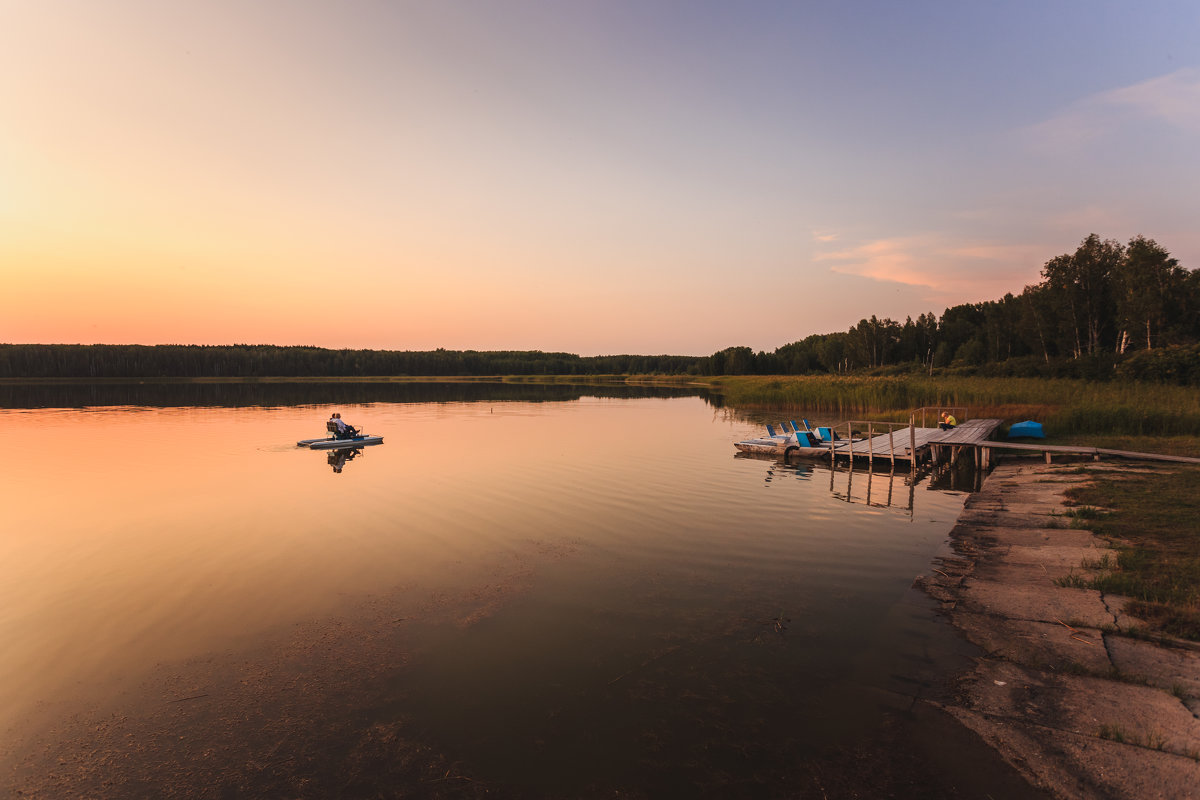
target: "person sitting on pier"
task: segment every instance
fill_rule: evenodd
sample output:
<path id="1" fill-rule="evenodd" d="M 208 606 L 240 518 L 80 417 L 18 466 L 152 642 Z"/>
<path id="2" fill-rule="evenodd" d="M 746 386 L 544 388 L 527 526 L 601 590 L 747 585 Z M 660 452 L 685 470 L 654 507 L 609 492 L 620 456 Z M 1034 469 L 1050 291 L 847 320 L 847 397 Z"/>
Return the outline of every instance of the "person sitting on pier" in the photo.
<path id="1" fill-rule="evenodd" d="M 953 428 L 957 425 L 957 421 L 952 415 L 945 411 L 943 411 L 940 417 L 939 428 L 942 430 L 949 430 Z"/>
<path id="2" fill-rule="evenodd" d="M 334 412 L 331 417 L 327 426 L 332 425 L 335 438 L 342 439 L 352 438 L 358 435 L 358 431 L 354 427 L 349 425 L 342 420 L 339 412 Z"/>

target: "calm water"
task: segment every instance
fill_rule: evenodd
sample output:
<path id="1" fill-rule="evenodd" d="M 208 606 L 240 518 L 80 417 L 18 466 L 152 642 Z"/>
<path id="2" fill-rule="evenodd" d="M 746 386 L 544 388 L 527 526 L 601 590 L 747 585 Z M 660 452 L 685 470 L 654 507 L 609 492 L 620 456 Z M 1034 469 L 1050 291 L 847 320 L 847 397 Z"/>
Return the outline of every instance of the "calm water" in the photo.
<path id="1" fill-rule="evenodd" d="M 30 787 L 47 778 L 43 761 L 56 760 L 58 785 L 100 787 L 157 773 L 199 794 L 238 796 L 278 789 L 303 797 L 347 773 L 362 786 L 417 780 L 432 794 L 482 787 L 518 795 L 662 794 L 666 787 L 755 787 L 776 794 L 791 765 L 871 730 L 883 712 L 921 691 L 941 635 L 926 604 L 909 587 L 943 545 L 965 498 L 888 476 L 736 457 L 732 443 L 760 430 L 698 397 L 627 397 L 547 390 L 545 403 L 477 387 L 386 399 L 325 404 L 318 386 L 310 404 L 236 407 L 197 399 L 188 407 L 11 408 L 0 411 L 7 448 L 0 472 L 6 511 L 0 553 L 0 753 Z M 348 458 L 294 447 L 296 439 L 317 437 L 335 407 L 352 423 L 387 440 Z"/>

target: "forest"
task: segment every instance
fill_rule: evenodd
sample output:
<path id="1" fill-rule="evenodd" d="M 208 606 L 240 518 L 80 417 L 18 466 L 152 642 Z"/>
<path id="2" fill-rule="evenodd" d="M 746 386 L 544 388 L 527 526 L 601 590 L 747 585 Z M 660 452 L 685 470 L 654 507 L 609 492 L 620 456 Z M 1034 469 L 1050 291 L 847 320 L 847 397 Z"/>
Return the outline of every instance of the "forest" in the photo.
<path id="1" fill-rule="evenodd" d="M 1096 379 L 1127 378 L 1184 384 L 1200 384 L 1200 270 L 1186 270 L 1159 243 L 1138 235 L 1125 244 L 1090 234 L 1075 251 L 1046 261 L 1040 283 L 993 301 L 959 305 L 946 309 L 940 318 L 931 312 L 900 323 L 892 319 L 864 318 L 846 332 L 813 335 L 768 353 L 735 346 L 714 354 L 706 367 L 713 374 L 896 374 L 919 371 L 991 376 L 1066 377 Z"/>
<path id="2" fill-rule="evenodd" d="M 238 345 L 32 345 L 0 344 L 0 378 L 105 378 L 220 378 L 417 376 L 440 377 L 520 375 L 569 375 L 695 374 L 706 357 L 629 355 L 584 357 L 572 354 L 535 351 L 412 351 L 329 349 L 308 346 Z"/>
<path id="3" fill-rule="evenodd" d="M 768 352 L 732 346 L 707 356 L 637 355 L 586 356 L 540 351 L 414 351 L 329 349 L 305 346 L 245 345 L 120 345 L 0 344 L 0 378 L 28 379 L 217 378 L 303 377 L 563 375 L 756 375 L 937 373 L 991 376 L 1068 377 L 1102 380 L 1121 378 L 1200 386 L 1200 270 L 1187 270 L 1154 240 L 1138 235 L 1125 244 L 1090 234 L 1074 252 L 1057 256 L 1044 263 L 1041 282 L 996 300 L 950 307 L 939 317 L 931 312 L 901 322 L 872 315 L 844 332 L 815 334 Z"/>

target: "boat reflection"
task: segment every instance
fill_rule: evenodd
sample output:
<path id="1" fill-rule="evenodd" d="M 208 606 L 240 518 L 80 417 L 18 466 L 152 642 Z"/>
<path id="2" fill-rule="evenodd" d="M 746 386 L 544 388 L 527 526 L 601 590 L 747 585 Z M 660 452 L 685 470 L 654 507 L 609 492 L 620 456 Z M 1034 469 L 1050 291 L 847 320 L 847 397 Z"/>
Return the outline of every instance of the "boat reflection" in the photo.
<path id="1" fill-rule="evenodd" d="M 334 472 L 340 474 L 343 470 L 345 464 L 363 453 L 363 448 L 358 448 L 346 447 L 329 450 L 327 454 L 327 462 Z"/>
<path id="2" fill-rule="evenodd" d="M 799 480 L 809 480 L 812 476 L 813 470 L 812 465 L 805 463 L 789 463 L 785 461 L 775 461 L 767 470 L 764 483 L 769 484 L 777 477 L 782 478 L 791 476 Z M 746 455 L 739 452 L 738 456 Z"/>

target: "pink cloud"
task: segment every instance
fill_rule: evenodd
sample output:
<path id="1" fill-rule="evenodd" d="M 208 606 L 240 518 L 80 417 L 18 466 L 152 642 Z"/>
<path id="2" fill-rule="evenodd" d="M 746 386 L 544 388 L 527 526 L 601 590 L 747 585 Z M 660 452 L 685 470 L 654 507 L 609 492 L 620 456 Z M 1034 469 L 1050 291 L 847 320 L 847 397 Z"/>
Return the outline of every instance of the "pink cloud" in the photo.
<path id="1" fill-rule="evenodd" d="M 1035 149 L 1053 151 L 1078 148 L 1081 143 L 1108 135 L 1125 125 L 1144 125 L 1152 120 L 1187 132 L 1200 134 L 1200 68 L 1186 68 L 1144 82 L 1095 94 L 1076 101 L 1051 118 L 1025 129 L 1024 134 Z"/>
<path id="2" fill-rule="evenodd" d="M 1036 279 L 1041 266 L 1053 254 L 1043 245 L 1014 245 L 956 240 L 942 235 L 928 234 L 875 240 L 852 247 L 818 254 L 814 261 L 828 263 L 832 272 L 927 289 L 931 299 L 958 302 L 1000 298 L 1006 292 L 1018 292 L 1028 283 Z"/>

